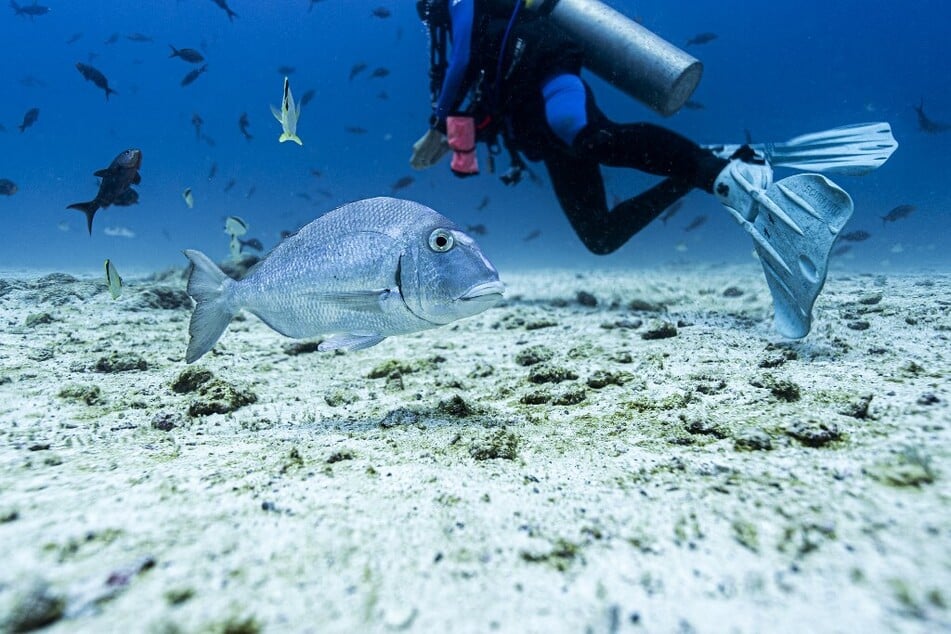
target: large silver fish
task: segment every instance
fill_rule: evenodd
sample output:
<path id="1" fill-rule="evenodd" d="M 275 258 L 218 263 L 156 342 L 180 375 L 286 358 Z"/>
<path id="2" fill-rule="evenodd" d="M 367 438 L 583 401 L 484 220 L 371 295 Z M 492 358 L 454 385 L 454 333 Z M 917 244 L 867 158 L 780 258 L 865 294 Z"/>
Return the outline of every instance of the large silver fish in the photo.
<path id="1" fill-rule="evenodd" d="M 196 303 L 190 324 L 186 362 L 194 362 L 213 347 L 233 317 L 242 309 L 250 311 L 279 333 L 295 338 L 334 335 L 320 343 L 319 350 L 357 350 L 375 345 L 386 337 L 434 328 L 481 312 L 500 301 L 504 288 L 493 265 L 488 261 L 475 241 L 447 218 L 425 206 L 408 200 L 380 197 L 348 203 L 311 222 L 283 241 L 240 282 L 228 277 L 206 255 L 190 249 L 184 252 L 194 266 L 186 290 Z"/>

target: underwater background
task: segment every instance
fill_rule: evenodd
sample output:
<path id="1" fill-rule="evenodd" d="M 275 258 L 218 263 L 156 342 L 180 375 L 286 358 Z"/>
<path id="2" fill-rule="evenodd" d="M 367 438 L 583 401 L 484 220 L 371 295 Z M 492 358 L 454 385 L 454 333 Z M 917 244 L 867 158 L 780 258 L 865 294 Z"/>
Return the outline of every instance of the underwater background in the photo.
<path id="1" fill-rule="evenodd" d="M 711 196 L 695 191 L 669 223 L 655 221 L 612 256 L 591 256 L 572 231 L 557 205 L 542 164 L 531 164 L 541 181 L 506 187 L 497 178 L 509 165 L 500 155 L 495 176 L 488 173 L 484 146 L 480 146 L 481 176 L 462 180 L 450 174 L 448 158 L 427 172 L 415 172 L 407 165 L 412 143 L 425 132 L 429 114 L 427 37 L 410 0 L 228 0 L 238 17 L 232 20 L 211 0 L 151 0 L 147 2 L 44 0 L 51 12 L 32 18 L 0 6 L 2 99 L 0 103 L 0 177 L 16 183 L 16 194 L 0 197 L 3 232 L 0 267 L 7 269 L 98 271 L 109 257 L 124 275 L 186 264 L 181 249 L 199 249 L 220 260 L 229 256 L 225 217 L 241 216 L 267 251 L 289 232 L 346 201 L 380 195 L 396 195 L 426 203 L 463 226 L 483 225 L 478 241 L 500 271 L 541 266 L 613 267 L 751 262 L 751 243 Z M 921 103 L 932 120 L 951 123 L 951 45 L 947 36 L 951 5 L 942 2 L 882 3 L 848 0 L 783 3 L 681 0 L 607 3 L 682 48 L 696 33 L 716 32 L 716 40 L 686 49 L 705 63 L 704 78 L 692 99 L 703 106 L 664 119 L 588 73 L 601 107 L 615 121 L 655 121 L 703 143 L 741 143 L 747 129 L 755 141 L 780 141 L 804 133 L 852 123 L 890 121 L 900 148 L 883 168 L 863 177 L 832 177 L 854 197 L 855 212 L 845 231 L 864 230 L 872 235 L 833 260 L 833 266 L 885 272 L 945 269 L 951 261 L 945 241 L 951 230 L 948 179 L 951 134 L 921 131 L 914 107 Z M 65 206 L 94 198 L 98 183 L 93 174 L 129 146 L 143 150 L 139 204 L 99 211 L 90 238 L 82 214 Z M 296 99 L 314 90 L 297 126 L 304 147 L 276 140 L 281 131 L 268 106 L 280 104 L 284 65 Z M 631 170 L 606 169 L 609 200 L 635 194 L 654 180 Z M 179 83 L 195 66 L 169 56 L 169 45 L 200 50 L 208 70 L 187 87 Z M 116 93 L 108 98 L 76 70 L 79 61 L 103 71 Z M 885 224 L 880 218 L 898 205 L 915 205 L 909 217 Z M 22 132 L 17 129 L 29 109 L 39 108 L 38 120 Z M 238 130 L 241 113 L 248 113 L 250 141 Z M 684 228 L 702 214 L 710 220 L 688 233 Z M 191 187 L 195 206 L 189 209 L 181 193 Z M 415 181 L 394 191 L 394 183 L 409 175 Z M 197 113 L 203 121 L 199 135 L 191 122 Z M 388 18 L 373 15 L 378 6 L 388 9 Z M 367 67 L 350 78 L 358 63 Z"/>

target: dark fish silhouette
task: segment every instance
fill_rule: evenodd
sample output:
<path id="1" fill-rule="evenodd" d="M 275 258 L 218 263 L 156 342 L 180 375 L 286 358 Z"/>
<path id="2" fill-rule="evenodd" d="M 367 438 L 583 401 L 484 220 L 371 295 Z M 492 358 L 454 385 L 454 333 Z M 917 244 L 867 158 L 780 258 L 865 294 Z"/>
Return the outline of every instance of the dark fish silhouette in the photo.
<path id="1" fill-rule="evenodd" d="M 46 6 L 40 5 L 35 2 L 31 5 L 21 6 L 15 0 L 11 0 L 10 4 L 11 8 L 15 11 L 15 15 L 21 15 L 33 18 L 37 16 L 44 15 L 50 12 L 50 8 Z"/>
<path id="2" fill-rule="evenodd" d="M 254 194 L 256 190 L 256 186 L 252 185 L 249 189 L 246 195 L 246 199 L 250 199 Z"/>
<path id="3" fill-rule="evenodd" d="M 250 124 L 247 112 L 245 112 L 240 115 L 238 124 L 241 132 L 245 138 L 249 141 L 253 139 L 253 134 L 252 136 L 248 130 Z"/>
<path id="4" fill-rule="evenodd" d="M 26 75 L 19 80 L 20 85 L 26 87 L 44 87 L 47 85 L 43 81 L 37 78 L 32 75 Z"/>
<path id="5" fill-rule="evenodd" d="M 110 37 L 105 40 L 104 39 L 104 44 L 108 45 L 112 45 L 118 42 L 118 41 L 120 37 L 119 33 L 115 32 Z"/>
<path id="6" fill-rule="evenodd" d="M 0 180 L 0 195 L 11 196 L 17 193 L 18 189 L 17 185 L 13 181 L 4 178 Z"/>
<path id="7" fill-rule="evenodd" d="M 697 101 L 691 100 L 687 100 L 683 105 L 683 107 L 689 110 L 701 110 L 705 109 L 705 105 Z"/>
<path id="8" fill-rule="evenodd" d="M 384 101 L 389 99 L 389 94 L 385 91 L 381 91 L 377 94 L 377 98 Z"/>
<path id="9" fill-rule="evenodd" d="M 868 239 L 872 236 L 869 232 L 862 230 L 857 230 L 842 234 L 838 238 L 838 240 L 848 242 L 861 242 Z"/>
<path id="10" fill-rule="evenodd" d="M 38 120 L 39 112 L 39 108 L 32 108 L 25 113 L 22 123 L 18 126 L 21 133 L 23 133 L 26 129 L 30 127 Z"/>
<path id="11" fill-rule="evenodd" d="M 473 235 L 484 236 L 487 234 L 487 227 L 483 224 L 477 224 L 473 225 L 467 225 L 466 232 Z"/>
<path id="12" fill-rule="evenodd" d="M 227 183 L 223 190 L 223 192 L 227 193 L 228 192 L 236 185 L 236 179 L 232 178 Z"/>
<path id="13" fill-rule="evenodd" d="M 687 46 L 696 45 L 700 45 L 708 43 L 718 38 L 718 36 L 716 33 L 708 32 L 704 32 L 696 35 L 688 40 L 686 44 Z"/>
<path id="14" fill-rule="evenodd" d="M 227 13 L 229 20 L 233 22 L 233 18 L 238 17 L 238 15 L 230 8 L 225 0 L 213 0 L 211 1 Z"/>
<path id="15" fill-rule="evenodd" d="M 316 92 L 313 88 L 305 92 L 301 97 L 299 101 L 299 107 L 305 106 L 311 101 L 312 101 L 315 96 Z"/>
<path id="16" fill-rule="evenodd" d="M 927 117 L 923 109 L 923 97 L 919 106 L 914 107 L 918 117 L 919 128 L 924 132 L 930 134 L 936 134 L 945 132 L 951 130 L 951 124 L 944 123 L 935 121 Z"/>
<path id="17" fill-rule="evenodd" d="M 215 147 L 216 143 L 214 139 L 208 135 L 206 134 L 202 134 L 201 136 L 201 140 L 205 142 L 209 147 Z"/>
<path id="18" fill-rule="evenodd" d="M 193 113 L 192 117 L 191 122 L 196 132 L 196 140 L 201 140 L 201 128 L 204 121 L 198 113 Z"/>
<path id="19" fill-rule="evenodd" d="M 694 230 L 705 224 L 708 219 L 707 215 L 699 215 L 692 220 L 684 229 L 684 232 L 689 232 Z"/>
<path id="20" fill-rule="evenodd" d="M 320 178 L 323 174 L 321 170 L 315 168 L 311 168 L 310 172 L 312 176 L 316 178 Z"/>
<path id="21" fill-rule="evenodd" d="M 91 66 L 77 62 L 76 67 L 85 80 L 90 81 L 99 88 L 105 91 L 105 97 L 108 102 L 109 94 L 119 94 L 109 87 L 107 79 L 103 73 Z"/>
<path id="22" fill-rule="evenodd" d="M 294 195 L 299 198 L 305 200 L 309 202 L 313 200 L 309 193 L 305 192 L 296 192 Z"/>
<path id="23" fill-rule="evenodd" d="M 207 64 L 205 64 L 200 67 L 190 72 L 182 79 L 181 84 L 183 86 L 187 86 L 192 83 L 202 74 L 207 71 Z"/>
<path id="24" fill-rule="evenodd" d="M 70 45 L 76 42 L 83 37 L 83 33 L 81 32 L 77 32 L 72 35 L 66 42 L 67 45 Z"/>
<path id="25" fill-rule="evenodd" d="M 177 57 L 189 63 L 197 64 L 203 62 L 205 58 L 199 51 L 191 48 L 187 48 L 177 49 L 170 44 L 172 52 L 168 57 Z"/>
<path id="26" fill-rule="evenodd" d="M 118 155 L 112 162 L 109 167 L 99 170 L 94 175 L 102 179 L 96 196 L 92 201 L 72 204 L 67 208 L 81 210 L 87 216 L 87 225 L 90 236 L 94 215 L 99 209 L 108 207 L 124 196 L 131 185 L 138 184 L 141 180 L 139 173 L 143 154 L 137 149 L 127 149 Z"/>
<path id="27" fill-rule="evenodd" d="M 400 178 L 391 185 L 391 189 L 393 193 L 397 192 L 398 190 L 403 189 L 411 185 L 415 181 L 414 177 L 410 176 L 405 176 Z"/>
<path id="28" fill-rule="evenodd" d="M 346 132 L 359 135 L 365 134 L 369 131 L 367 129 L 357 126 L 348 126 L 344 128 Z"/>
<path id="29" fill-rule="evenodd" d="M 282 75 L 289 75 L 294 73 L 297 68 L 285 65 L 277 67 L 277 72 Z"/>
<path id="30" fill-rule="evenodd" d="M 137 33 L 128 34 L 126 37 L 127 40 L 138 43 L 144 43 L 153 42 L 153 38 L 147 35 L 141 33 Z"/>
<path id="31" fill-rule="evenodd" d="M 388 18 L 392 15 L 389 9 L 381 6 L 374 9 L 371 13 L 374 17 L 377 17 L 383 19 Z"/>
<path id="32" fill-rule="evenodd" d="M 528 234 L 523 238 L 523 242 L 528 242 L 538 238 L 542 232 L 538 229 L 534 229 Z"/>
<path id="33" fill-rule="evenodd" d="M 918 207 L 908 204 L 904 204 L 896 207 L 891 210 L 884 216 L 882 216 L 883 223 L 892 222 L 905 218 L 915 211 Z"/>
<path id="34" fill-rule="evenodd" d="M 308 8 L 308 13 L 312 11 L 314 5 L 322 1 L 323 0 L 310 0 Z"/>
<path id="35" fill-rule="evenodd" d="M 374 69 L 369 78 L 383 78 L 387 77 L 390 73 L 389 69 L 385 67 L 379 67 Z"/>
<path id="36" fill-rule="evenodd" d="M 350 70 L 349 76 L 349 80 L 352 80 L 356 76 L 362 72 L 367 69 L 367 63 L 360 62 L 353 65 Z"/>
<path id="37" fill-rule="evenodd" d="M 852 250 L 852 246 L 848 244 L 845 244 L 834 249 L 831 253 L 832 256 L 840 256 L 845 254 Z"/>
<path id="38" fill-rule="evenodd" d="M 664 212 L 660 217 L 663 224 L 665 224 L 682 208 L 684 200 L 680 199 L 671 204 Z"/>
<path id="39" fill-rule="evenodd" d="M 216 175 L 218 170 L 218 166 L 216 162 L 212 162 L 209 171 L 207 178 L 210 181 L 214 179 Z"/>
<path id="40" fill-rule="evenodd" d="M 238 241 L 242 247 L 247 247 L 253 250 L 260 252 L 264 249 L 262 242 L 256 238 L 251 238 L 247 240 L 238 239 Z"/>
<path id="41" fill-rule="evenodd" d="M 476 208 L 477 211 L 481 211 L 483 210 L 488 206 L 490 202 L 490 198 L 487 196 L 485 196 Z"/>

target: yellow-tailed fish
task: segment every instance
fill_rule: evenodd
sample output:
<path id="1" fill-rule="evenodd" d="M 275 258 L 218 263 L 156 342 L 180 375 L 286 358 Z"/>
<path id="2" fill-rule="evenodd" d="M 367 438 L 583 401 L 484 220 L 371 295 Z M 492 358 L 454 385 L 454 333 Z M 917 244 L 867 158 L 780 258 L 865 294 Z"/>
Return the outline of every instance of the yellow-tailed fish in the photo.
<path id="1" fill-rule="evenodd" d="M 272 105 L 271 110 L 274 116 L 282 126 L 282 133 L 279 138 L 279 142 L 292 141 L 302 146 L 302 140 L 297 136 L 296 131 L 300 110 L 300 105 L 295 102 L 290 87 L 288 77 L 285 76 L 284 80 L 283 97 L 281 109 L 279 110 Z"/>
<path id="2" fill-rule="evenodd" d="M 115 267 L 109 259 L 105 259 L 105 272 L 107 285 L 111 296 L 113 300 L 117 300 L 121 296 L 123 283 Z"/>
<path id="3" fill-rule="evenodd" d="M 191 187 L 187 187 L 183 192 L 182 196 L 189 209 L 193 208 L 194 200 Z"/>

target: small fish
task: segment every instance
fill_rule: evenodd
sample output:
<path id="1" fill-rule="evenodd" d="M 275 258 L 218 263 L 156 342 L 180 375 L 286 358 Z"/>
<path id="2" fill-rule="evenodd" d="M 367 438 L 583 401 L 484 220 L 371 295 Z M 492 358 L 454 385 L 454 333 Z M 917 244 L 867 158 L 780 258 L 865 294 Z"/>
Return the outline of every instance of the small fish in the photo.
<path id="1" fill-rule="evenodd" d="M 194 207 L 194 199 L 191 187 L 186 187 L 182 194 L 183 199 L 188 208 L 190 209 Z"/>
<path id="2" fill-rule="evenodd" d="M 318 189 L 317 192 L 326 198 L 333 198 L 334 194 L 330 191 L 326 189 Z"/>
<path id="3" fill-rule="evenodd" d="M 256 191 L 256 186 L 252 185 L 249 189 L 246 195 L 246 199 L 250 199 L 254 194 Z"/>
<path id="4" fill-rule="evenodd" d="M 113 300 L 117 300 L 121 296 L 123 283 L 122 279 L 110 259 L 106 259 L 104 267 L 107 287 Z"/>
<path id="5" fill-rule="evenodd" d="M 707 222 L 708 218 L 707 216 L 702 214 L 694 218 L 684 229 L 685 232 L 689 232 L 694 230 L 698 228 Z"/>
<path id="6" fill-rule="evenodd" d="M 295 67 L 284 65 L 277 67 L 277 72 L 281 75 L 289 75 L 294 73 L 296 69 Z"/>
<path id="7" fill-rule="evenodd" d="M 323 0 L 311 0 L 309 1 L 308 10 L 308 14 L 312 11 L 314 5 L 322 1 Z"/>
<path id="8" fill-rule="evenodd" d="M 223 190 L 224 194 L 230 191 L 236 184 L 236 179 L 232 178 L 226 183 L 226 185 Z"/>
<path id="9" fill-rule="evenodd" d="M 311 175 L 315 177 L 315 178 L 319 178 L 323 176 L 323 172 L 320 170 L 315 168 L 311 168 L 310 171 Z"/>
<path id="10" fill-rule="evenodd" d="M 683 204 L 683 199 L 680 199 L 671 204 L 660 217 L 663 224 L 665 224 L 682 208 Z"/>
<path id="11" fill-rule="evenodd" d="M 299 198 L 304 199 L 302 200 L 312 201 L 312 197 L 306 192 L 296 192 L 294 195 Z"/>
<path id="12" fill-rule="evenodd" d="M 383 19 L 388 18 L 392 15 L 390 10 L 385 7 L 381 6 L 372 10 L 371 15 Z"/>
<path id="13" fill-rule="evenodd" d="M 834 249 L 831 253 L 832 256 L 842 256 L 852 250 L 852 245 L 846 244 L 838 247 Z"/>
<path id="14" fill-rule="evenodd" d="M 104 39 L 104 44 L 108 45 L 112 45 L 118 42 L 120 37 L 119 33 L 115 32 L 110 36 L 110 37 L 105 40 Z"/>
<path id="15" fill-rule="evenodd" d="M 909 204 L 904 204 L 896 207 L 891 210 L 884 216 L 882 216 L 883 223 L 892 222 L 905 218 L 915 211 L 916 211 L 917 207 Z"/>
<path id="16" fill-rule="evenodd" d="M 20 85 L 26 87 L 45 87 L 46 83 L 31 75 L 26 75 L 19 80 Z"/>
<path id="17" fill-rule="evenodd" d="M 4 178 L 0 178 L 0 195 L 11 196 L 17 193 L 18 189 L 17 185 L 12 181 L 8 179 Z"/>
<path id="18" fill-rule="evenodd" d="M 216 5 L 226 12 L 228 17 L 229 21 L 233 22 L 233 18 L 239 17 L 227 4 L 226 0 L 212 0 Z"/>
<path id="19" fill-rule="evenodd" d="M 869 232 L 862 230 L 857 230 L 848 233 L 842 234 L 838 237 L 838 240 L 849 242 L 861 242 L 866 240 L 870 238 L 871 234 Z"/>
<path id="20" fill-rule="evenodd" d="M 139 200 L 139 192 L 131 188 L 128 188 L 113 201 L 113 205 L 120 206 L 129 206 L 138 204 Z"/>
<path id="21" fill-rule="evenodd" d="M 239 282 L 230 278 L 205 255 L 192 249 L 184 252 L 193 265 L 186 290 L 196 303 L 189 327 L 189 341 L 185 357 L 187 364 L 196 361 L 213 347 L 234 316 L 243 308 L 254 314 L 272 329 L 288 337 L 305 338 L 332 335 L 321 342 L 318 350 L 359 350 L 378 344 L 387 337 L 426 330 L 480 313 L 500 302 L 504 289 L 497 272 L 474 240 L 445 217 L 417 202 L 388 198 L 376 198 L 349 203 L 314 220 L 283 241 Z"/>
<path id="22" fill-rule="evenodd" d="M 348 126 L 344 128 L 346 132 L 357 135 L 365 134 L 369 131 L 367 129 L 357 126 Z"/>
<path id="23" fill-rule="evenodd" d="M 240 245 L 243 247 L 247 247 L 253 250 L 260 252 L 264 249 L 262 242 L 256 238 L 252 238 L 247 240 L 239 240 Z"/>
<path id="24" fill-rule="evenodd" d="M 351 67 L 349 75 L 349 80 L 353 79 L 359 74 L 364 71 L 368 67 L 366 63 L 362 62 L 358 62 Z"/>
<path id="25" fill-rule="evenodd" d="M 236 216 L 228 216 L 225 221 L 225 232 L 233 237 L 239 237 L 245 235 L 248 230 L 248 225 L 244 220 Z"/>
<path id="26" fill-rule="evenodd" d="M 289 79 L 285 76 L 283 87 L 283 95 L 281 109 L 279 110 L 272 105 L 271 110 L 273 115 L 282 126 L 282 132 L 279 138 L 279 142 L 292 141 L 302 146 L 302 140 L 296 135 L 296 130 L 299 117 L 299 105 L 295 104 L 289 83 Z"/>
<path id="27" fill-rule="evenodd" d="M 308 89 L 302 96 L 299 102 L 300 107 L 305 106 L 312 101 L 315 96 L 316 92 L 314 89 Z"/>
<path id="28" fill-rule="evenodd" d="M 203 62 L 205 58 L 199 51 L 191 48 L 187 48 L 177 49 L 170 44 L 172 52 L 168 57 L 177 57 L 189 63 L 195 64 Z"/>
<path id="29" fill-rule="evenodd" d="M 137 33 L 128 34 L 126 37 L 127 40 L 138 43 L 146 43 L 153 42 L 153 38 L 147 35 L 141 33 L 135 32 Z"/>
<path id="30" fill-rule="evenodd" d="M 696 35 L 688 40 L 686 44 L 687 46 L 696 45 L 700 45 L 708 43 L 718 38 L 718 36 L 716 33 L 708 32 L 704 32 Z"/>
<path id="31" fill-rule="evenodd" d="M 85 80 L 90 81 L 97 87 L 105 91 L 105 97 L 108 102 L 109 94 L 119 94 L 109 87 L 107 79 L 103 73 L 91 66 L 78 62 L 75 66 Z"/>
<path id="32" fill-rule="evenodd" d="M 196 140 L 201 140 L 201 129 L 204 122 L 201 116 L 197 113 L 193 113 L 191 120 L 191 122 L 196 132 Z"/>
<path id="33" fill-rule="evenodd" d="M 89 234 L 91 235 L 93 219 L 96 212 L 101 208 L 106 208 L 115 203 L 116 199 L 120 197 L 133 185 L 141 182 L 139 171 L 142 160 L 141 150 L 132 148 L 118 154 L 108 167 L 97 171 L 94 175 L 102 179 L 96 196 L 92 201 L 72 204 L 66 208 L 80 210 L 86 215 Z"/>
<path id="34" fill-rule="evenodd" d="M 216 175 L 218 170 L 218 166 L 216 162 L 212 162 L 207 177 L 207 181 L 212 181 Z"/>
<path id="35" fill-rule="evenodd" d="M 369 77 L 371 78 L 383 78 L 387 77 L 390 73 L 389 69 L 385 67 L 378 67 L 372 71 Z"/>
<path id="36" fill-rule="evenodd" d="M 522 238 L 523 242 L 528 242 L 536 239 L 541 236 L 542 232 L 538 229 L 534 229 Z"/>
<path id="37" fill-rule="evenodd" d="M 203 141 L 210 147 L 215 147 L 216 143 L 214 139 L 208 135 L 206 134 L 202 134 L 200 138 Z"/>
<path id="38" fill-rule="evenodd" d="M 951 124 L 935 121 L 929 118 L 925 113 L 923 107 L 923 97 L 919 106 L 914 107 L 918 117 L 919 128 L 924 132 L 930 134 L 936 134 L 946 132 L 951 130 Z"/>
<path id="39" fill-rule="evenodd" d="M 405 188 L 411 185 L 415 181 L 414 177 L 410 176 L 405 176 L 400 178 L 391 185 L 391 191 L 395 193 L 397 191 Z"/>
<path id="40" fill-rule="evenodd" d="M 481 211 L 487 208 L 490 202 L 490 200 L 489 196 L 484 196 L 480 203 L 479 204 L 476 208 L 477 211 Z"/>
<path id="41" fill-rule="evenodd" d="M 66 44 L 68 45 L 72 45 L 73 44 L 83 37 L 83 33 L 82 32 L 78 32 L 73 34 L 70 38 L 66 40 Z"/>
<path id="42" fill-rule="evenodd" d="M 128 228 L 122 227 L 108 227 L 103 230 L 104 235 L 111 237 L 134 238 L 136 234 Z"/>
<path id="43" fill-rule="evenodd" d="M 389 95 L 388 94 L 385 90 L 381 90 L 377 95 L 378 100 L 384 100 L 384 101 L 389 99 Z"/>
<path id="44" fill-rule="evenodd" d="M 684 108 L 691 110 L 701 110 L 705 109 L 705 105 L 697 101 L 691 100 L 687 100 L 683 105 Z"/>
<path id="45" fill-rule="evenodd" d="M 467 233 L 474 235 L 483 236 L 487 235 L 487 229 L 485 225 L 480 223 L 481 224 L 469 225 L 466 228 Z"/>
<path id="46" fill-rule="evenodd" d="M 20 16 L 21 15 L 30 17 L 31 21 L 36 16 L 44 15 L 50 12 L 50 8 L 46 6 L 40 5 L 35 2 L 31 5 L 21 6 L 15 0 L 11 0 L 10 4 L 16 15 Z"/>
<path id="47" fill-rule="evenodd" d="M 250 125 L 249 118 L 247 112 L 243 112 L 240 116 L 238 124 L 241 132 L 247 141 L 251 141 L 254 137 L 249 133 L 248 129 Z"/>
<path id="48" fill-rule="evenodd" d="M 202 66 L 189 72 L 181 81 L 181 86 L 187 86 L 192 83 L 202 74 L 207 71 L 207 64 L 203 64 Z"/>

